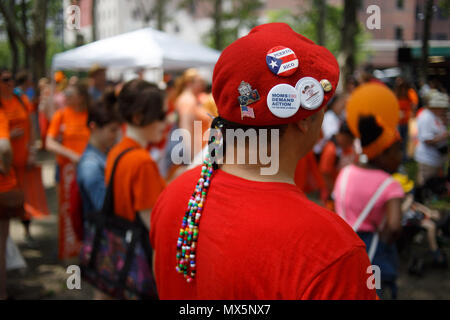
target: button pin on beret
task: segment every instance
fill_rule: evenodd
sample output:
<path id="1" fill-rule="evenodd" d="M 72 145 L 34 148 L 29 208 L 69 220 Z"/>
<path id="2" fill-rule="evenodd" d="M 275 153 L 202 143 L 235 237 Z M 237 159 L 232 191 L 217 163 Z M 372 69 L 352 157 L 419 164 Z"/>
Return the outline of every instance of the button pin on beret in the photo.
<path id="1" fill-rule="evenodd" d="M 228 121 L 244 125 L 259 126 L 272 126 L 292 123 L 310 116 L 325 106 L 332 97 L 338 84 L 339 74 L 339 67 L 336 59 L 330 51 L 292 30 L 288 24 L 282 23 L 270 23 L 254 27 L 248 35 L 239 39 L 224 49 L 215 67 L 213 76 L 212 91 L 218 110 L 219 116 Z M 316 95 L 323 96 L 322 100 L 310 98 L 315 101 L 310 108 L 304 108 L 303 104 L 294 114 L 288 117 L 280 117 L 271 111 L 267 102 L 270 91 L 278 85 L 285 84 L 294 88 L 299 80 L 306 77 L 310 77 L 316 80 L 320 91 Z M 239 97 L 244 96 L 237 90 L 243 81 L 251 85 L 252 90 L 257 90 L 260 99 L 245 107 L 251 107 L 254 117 L 242 116 L 241 102 Z M 326 92 L 319 81 L 326 78 L 331 84 L 331 91 Z M 284 64 L 288 64 L 285 70 L 280 67 Z M 291 61 L 285 62 L 285 58 Z"/>

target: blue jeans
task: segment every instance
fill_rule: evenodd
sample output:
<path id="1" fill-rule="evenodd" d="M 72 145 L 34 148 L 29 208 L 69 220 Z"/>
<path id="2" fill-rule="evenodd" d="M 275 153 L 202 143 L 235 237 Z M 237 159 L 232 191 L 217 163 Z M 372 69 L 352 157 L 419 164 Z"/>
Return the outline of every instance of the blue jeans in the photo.
<path id="1" fill-rule="evenodd" d="M 384 288 L 388 287 L 390 289 L 392 298 L 396 300 L 397 294 L 397 290 L 396 281 L 398 274 L 398 254 L 397 249 L 395 244 L 386 244 L 380 239 L 372 262 L 370 263 L 379 267 L 381 272 L 381 277 L 382 289 L 376 291 L 380 299 L 386 295 Z M 375 233 L 363 232 L 358 232 L 358 236 L 362 239 L 366 246 L 366 250 L 369 250 L 374 234 Z"/>

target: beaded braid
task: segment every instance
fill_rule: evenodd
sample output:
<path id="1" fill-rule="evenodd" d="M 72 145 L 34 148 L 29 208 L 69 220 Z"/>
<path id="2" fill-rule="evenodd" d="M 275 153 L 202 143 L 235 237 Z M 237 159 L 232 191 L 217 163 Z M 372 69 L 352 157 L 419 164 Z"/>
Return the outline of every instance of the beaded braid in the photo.
<path id="1" fill-rule="evenodd" d="M 183 274 L 188 284 L 194 280 L 196 273 L 196 252 L 200 220 L 213 173 L 218 167 L 217 162 L 210 159 L 214 156 L 214 150 L 210 148 L 209 153 L 204 162 L 202 167 L 201 176 L 189 201 L 188 206 L 183 219 L 177 243 L 177 251 L 176 258 L 177 262 L 176 269 L 178 273 Z M 216 118 L 213 122 L 211 127 L 217 129 L 221 129 L 223 124 L 217 124 L 222 119 Z M 219 139 L 211 134 L 209 146 L 214 143 L 216 144 L 220 144 Z"/>

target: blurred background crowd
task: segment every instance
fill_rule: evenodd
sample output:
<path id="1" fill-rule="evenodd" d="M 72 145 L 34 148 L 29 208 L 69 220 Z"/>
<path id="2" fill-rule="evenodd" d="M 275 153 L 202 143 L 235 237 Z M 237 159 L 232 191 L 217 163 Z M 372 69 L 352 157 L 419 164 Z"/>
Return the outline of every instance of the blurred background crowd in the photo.
<path id="1" fill-rule="evenodd" d="M 3 175 L 8 162 L 15 173 L 18 188 L 24 192 L 26 214 L 9 226 L 2 221 L 0 232 L 0 259 L 5 259 L 13 237 L 23 252 L 40 252 L 62 266 L 77 260 L 81 243 L 76 230 L 81 227 L 73 217 L 77 210 L 85 213 L 101 210 L 112 165 L 109 152 L 132 146 L 126 137 L 131 137 L 151 160 L 152 166 L 136 184 L 143 190 L 159 190 L 153 194 L 140 196 L 155 199 L 163 188 L 189 167 L 172 163 L 171 152 L 178 142 L 170 140 L 172 131 L 181 127 L 191 133 L 192 141 L 182 141 L 191 149 L 196 143 L 199 151 L 206 143 L 202 138 L 218 112 L 211 94 L 211 75 L 213 64 L 196 68 L 149 68 L 145 65 L 119 69 L 108 61 L 94 61 L 85 67 L 58 70 L 52 62 L 56 53 L 148 26 L 176 35 L 186 41 L 209 46 L 219 51 L 258 24 L 271 21 L 287 22 L 297 31 L 326 46 L 338 57 L 342 71 L 338 93 L 327 106 L 320 139 L 311 153 L 298 162 L 295 179 L 297 186 L 316 202 L 332 210 L 336 199 L 333 191 L 340 170 L 350 164 L 362 161 L 360 141 L 352 135 L 346 120 L 347 100 L 357 87 L 366 83 L 378 83 L 389 88 L 397 97 L 400 108 L 399 132 L 402 138 L 402 160 L 395 176 L 416 204 L 414 211 L 406 210 L 402 221 L 403 231 L 397 242 L 408 283 L 434 273 L 435 283 L 445 288 L 436 297 L 450 299 L 446 256 L 450 253 L 450 221 L 448 144 L 449 134 L 450 40 L 449 1 L 261 1 L 257 0 L 235 1 L 130 1 L 2 1 L 0 7 L 0 110 L 7 120 L 13 158 L 1 156 L 0 169 Z M 27 275 L 10 273 L 18 267 L 10 264 L 8 273 L 0 266 L 0 298 L 7 298 L 6 290 L 27 297 L 26 290 L 15 289 L 15 283 Z M 58 227 L 51 228 L 53 245 L 44 246 L 32 230 L 59 214 Z M 367 8 L 372 2 L 381 8 L 381 30 L 366 29 Z M 64 28 L 67 6 L 78 5 L 81 11 L 80 29 Z M 116 206 L 123 206 L 124 218 L 132 200 L 116 200 Z M 194 135 L 194 121 L 201 121 L 202 135 Z M 136 188 L 126 183 L 129 173 L 123 172 L 123 187 Z M 20 260 L 20 252 L 14 255 L 18 266 L 25 266 Z M 139 211 L 145 215 L 148 208 L 144 206 Z M 39 270 L 39 263 L 34 262 L 32 268 Z M 200 156 L 191 152 L 192 161 Z M 403 281 L 403 287 L 415 287 Z M 419 294 L 407 297 L 431 297 Z"/>

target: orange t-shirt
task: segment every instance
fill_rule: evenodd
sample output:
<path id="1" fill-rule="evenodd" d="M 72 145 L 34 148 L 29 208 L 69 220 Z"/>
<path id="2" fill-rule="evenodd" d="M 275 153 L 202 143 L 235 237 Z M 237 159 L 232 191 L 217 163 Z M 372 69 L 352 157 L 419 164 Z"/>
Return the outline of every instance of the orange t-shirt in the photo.
<path id="1" fill-rule="evenodd" d="M 114 201 L 115 213 L 119 216 L 132 221 L 135 219 L 135 213 L 138 211 L 152 209 L 157 199 L 165 186 L 165 181 L 161 176 L 157 166 L 147 151 L 135 141 L 128 137 L 124 137 L 108 154 L 105 171 L 105 180 L 108 185 L 111 175 L 113 166 L 116 159 L 123 151 L 129 148 L 137 148 L 134 150 L 130 151 L 121 158 L 117 166 L 114 178 Z"/>
<path id="2" fill-rule="evenodd" d="M 409 97 L 404 97 L 406 98 L 399 98 L 398 101 L 400 109 L 400 117 L 399 124 L 406 124 L 408 123 L 412 113 L 412 104 L 413 104 Z"/>
<path id="3" fill-rule="evenodd" d="M 338 151 L 336 145 L 330 140 L 325 146 L 320 158 L 319 169 L 322 174 L 331 174 L 335 181 L 340 171 L 343 167 L 355 162 L 357 158 L 353 148 L 351 147 L 344 149 L 340 155 L 338 160 Z"/>
<path id="4" fill-rule="evenodd" d="M 29 115 L 29 107 L 22 98 L 25 106 L 21 104 L 18 98 L 15 96 L 8 100 L 2 99 L 1 103 L 3 107 L 4 112 L 9 123 L 9 128 L 10 132 L 18 129 L 24 131 L 21 136 L 14 138 L 10 138 L 11 145 L 13 152 L 13 166 L 16 168 L 22 168 L 26 166 L 28 161 L 31 126 Z"/>
<path id="5" fill-rule="evenodd" d="M 52 119 L 48 130 L 47 135 L 55 139 L 61 137 L 62 139 L 61 144 L 65 147 L 81 155 L 84 151 L 89 141 L 90 135 L 90 131 L 87 125 L 87 121 L 88 115 L 87 111 L 77 111 L 70 107 L 66 107 L 57 111 L 56 111 Z M 57 159 L 59 164 L 63 164 L 69 162 L 69 159 L 68 159 L 59 155 Z"/>
<path id="6" fill-rule="evenodd" d="M 337 154 L 336 145 L 331 141 L 329 141 L 325 146 L 321 155 L 320 159 L 319 168 L 321 173 L 324 174 L 330 174 L 334 181 L 337 177 L 338 173 L 337 158 Z"/>
<path id="7" fill-rule="evenodd" d="M 6 192 L 12 189 L 16 186 L 17 183 L 15 175 L 13 169 L 11 169 L 7 175 L 0 174 L 0 192 Z M 4 112 L 0 106 L 0 139 L 9 139 L 9 129 L 8 120 Z"/>

